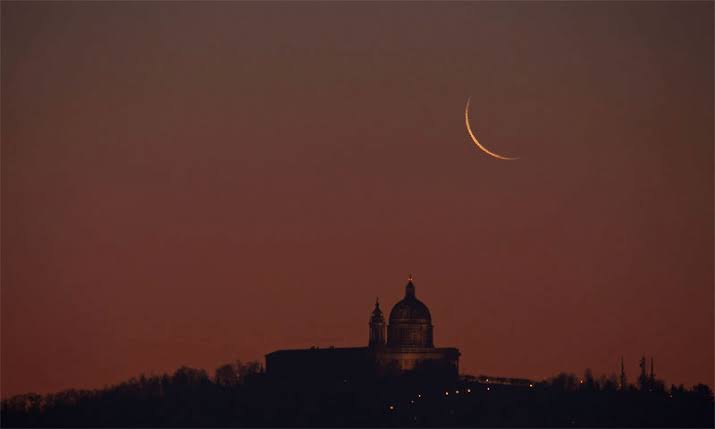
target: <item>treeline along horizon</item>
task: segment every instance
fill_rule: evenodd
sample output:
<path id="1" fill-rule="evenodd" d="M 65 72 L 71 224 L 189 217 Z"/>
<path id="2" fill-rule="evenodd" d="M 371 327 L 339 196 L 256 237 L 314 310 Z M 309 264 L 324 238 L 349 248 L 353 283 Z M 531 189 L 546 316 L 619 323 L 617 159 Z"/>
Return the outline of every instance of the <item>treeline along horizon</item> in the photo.
<path id="1" fill-rule="evenodd" d="M 624 427 L 713 427 L 713 393 L 709 386 L 701 383 L 688 389 L 681 385 L 667 387 L 662 380 L 639 379 L 635 384 L 620 385 L 615 375 L 594 377 L 588 369 L 581 378 L 564 372 L 542 381 L 463 375 L 457 378 L 418 369 L 401 375 L 384 375 L 357 379 L 323 378 L 318 374 L 303 374 L 299 381 L 272 378 L 258 362 L 236 362 L 217 367 L 212 377 L 204 370 L 182 366 L 172 374 L 142 375 L 112 386 L 90 390 L 71 389 L 44 395 L 29 393 L 3 399 L 1 407 L 1 427 L 225 427 L 386 426 L 567 427 L 619 426 Z"/>

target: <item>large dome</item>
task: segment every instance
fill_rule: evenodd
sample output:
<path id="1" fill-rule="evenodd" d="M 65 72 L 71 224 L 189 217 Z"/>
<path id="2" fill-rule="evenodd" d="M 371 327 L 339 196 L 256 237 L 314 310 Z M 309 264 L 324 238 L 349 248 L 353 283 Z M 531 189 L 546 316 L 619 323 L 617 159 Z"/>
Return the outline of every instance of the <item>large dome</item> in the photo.
<path id="1" fill-rule="evenodd" d="M 395 304 L 390 313 L 388 331 L 388 347 L 433 347 L 431 316 L 428 307 L 416 298 L 414 285 L 410 279 L 405 290 L 405 296 L 402 300 Z"/>
<path id="2" fill-rule="evenodd" d="M 395 304 L 390 313 L 389 319 L 390 323 L 401 322 L 422 322 L 431 323 L 431 316 L 429 310 L 426 305 L 416 298 L 414 294 L 414 287 L 411 281 L 407 286 L 408 292 L 411 285 L 412 293 L 413 294 L 407 293 L 404 299 Z"/>

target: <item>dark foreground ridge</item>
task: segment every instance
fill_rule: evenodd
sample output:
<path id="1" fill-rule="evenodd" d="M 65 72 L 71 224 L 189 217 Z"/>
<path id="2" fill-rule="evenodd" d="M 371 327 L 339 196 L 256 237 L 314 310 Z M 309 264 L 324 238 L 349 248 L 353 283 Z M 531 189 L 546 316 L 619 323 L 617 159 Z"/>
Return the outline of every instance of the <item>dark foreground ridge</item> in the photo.
<path id="1" fill-rule="evenodd" d="M 141 376 L 115 386 L 97 390 L 69 390 L 49 395 L 25 394 L 2 400 L 2 427 L 235 427 L 248 426 L 279 427 L 334 426 L 374 427 L 397 426 L 566 427 L 713 427 L 713 396 L 710 387 L 701 384 L 689 389 L 673 386 L 668 389 L 658 380 L 641 380 L 638 385 L 619 386 L 615 376 L 594 379 L 588 369 L 582 378 L 563 373 L 542 382 L 520 379 L 464 376 L 448 379 L 432 370 L 417 369 L 397 376 L 367 376 L 356 379 L 328 377 L 275 378 L 266 374 L 259 363 L 236 363 L 219 367 L 212 378 L 203 370 L 182 367 L 172 375 Z"/>

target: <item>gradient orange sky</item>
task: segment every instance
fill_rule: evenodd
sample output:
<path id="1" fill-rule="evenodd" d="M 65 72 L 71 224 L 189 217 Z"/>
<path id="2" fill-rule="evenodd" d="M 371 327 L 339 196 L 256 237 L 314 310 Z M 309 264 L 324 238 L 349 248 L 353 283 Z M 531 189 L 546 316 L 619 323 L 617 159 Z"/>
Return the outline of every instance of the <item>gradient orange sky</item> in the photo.
<path id="1" fill-rule="evenodd" d="M 98 387 L 144 373 L 171 371 L 182 365 L 212 369 L 235 359 L 250 360 L 279 348 L 367 345 L 369 315 L 377 295 L 386 311 L 403 295 L 407 274 L 413 272 L 418 295 L 432 310 L 436 345 L 460 347 L 462 372 L 518 377 L 546 377 L 561 371 L 615 373 L 623 354 L 630 379 L 635 380 L 640 354 L 654 355 L 656 375 L 671 383 L 713 383 L 713 2 L 376 3 L 1 2 L 2 262 L 2 395 Z M 464 104 L 470 95 L 472 125 L 485 147 L 520 160 L 499 162 L 472 145 L 464 127 Z"/>

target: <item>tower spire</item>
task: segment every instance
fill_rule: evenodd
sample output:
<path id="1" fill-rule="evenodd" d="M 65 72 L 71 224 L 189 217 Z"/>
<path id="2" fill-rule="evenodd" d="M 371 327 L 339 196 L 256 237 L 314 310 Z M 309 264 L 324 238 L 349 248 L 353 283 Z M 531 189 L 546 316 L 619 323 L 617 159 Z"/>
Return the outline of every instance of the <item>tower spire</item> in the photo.
<path id="1" fill-rule="evenodd" d="M 639 366 L 640 368 L 640 375 L 638 380 L 640 388 L 643 392 L 644 391 L 648 388 L 647 367 L 645 354 L 643 354 L 640 360 Z"/>
<path id="2" fill-rule="evenodd" d="M 624 363 L 623 354 L 621 357 L 621 363 L 620 382 L 620 388 L 621 390 L 625 390 L 626 386 L 626 377 L 624 367 Z"/>
<path id="3" fill-rule="evenodd" d="M 372 313 L 369 324 L 369 339 L 368 346 L 371 348 L 382 347 L 385 343 L 385 322 L 383 314 L 379 306 L 379 297 L 376 297 L 375 307 Z"/>

